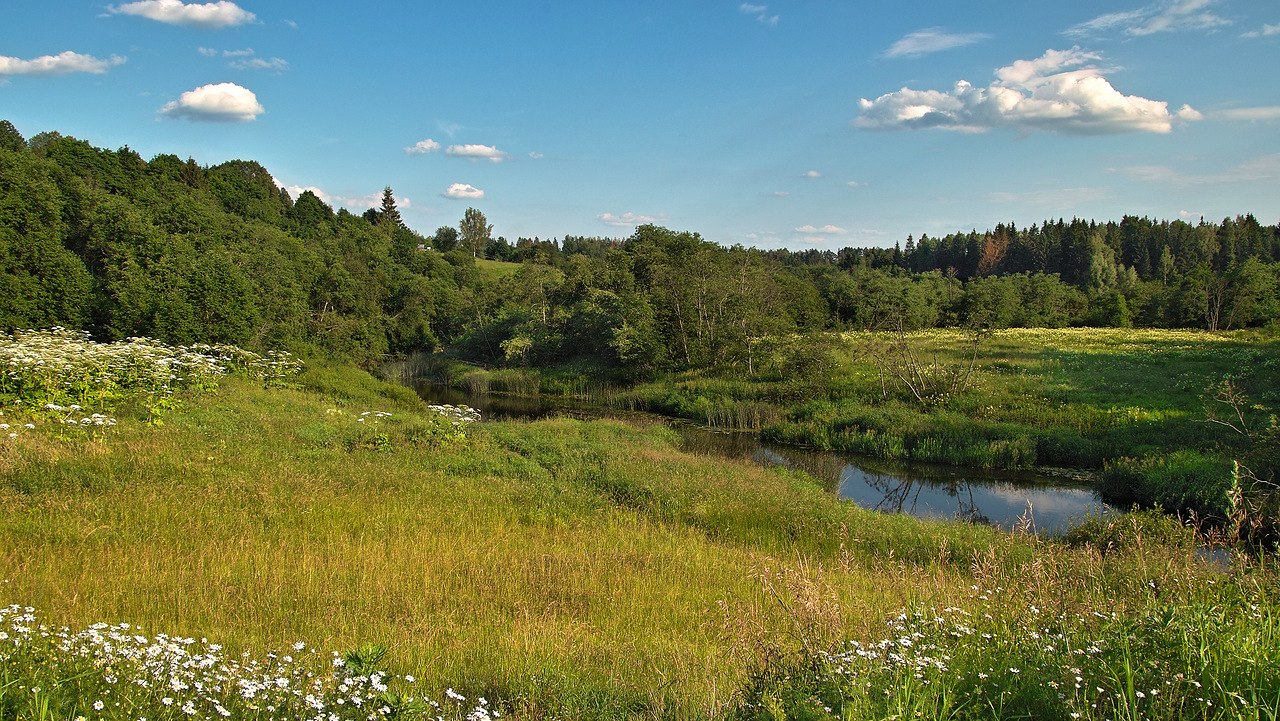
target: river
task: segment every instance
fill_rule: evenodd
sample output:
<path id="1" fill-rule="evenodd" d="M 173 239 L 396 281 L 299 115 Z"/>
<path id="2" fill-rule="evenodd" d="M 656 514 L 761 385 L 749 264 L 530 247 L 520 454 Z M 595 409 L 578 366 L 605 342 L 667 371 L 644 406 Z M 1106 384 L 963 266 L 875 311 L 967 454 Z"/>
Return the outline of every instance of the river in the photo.
<path id="1" fill-rule="evenodd" d="M 607 417 L 640 422 L 664 422 L 681 434 L 683 449 L 691 453 L 749 460 L 762 465 L 779 466 L 801 470 L 823 482 L 832 492 L 865 508 L 887 512 L 905 513 L 921 518 L 952 519 L 995 525 L 1010 530 L 1022 523 L 1038 533 L 1049 535 L 1061 532 L 1087 515 L 1113 512 L 1091 487 L 1041 473 L 999 471 L 914 463 L 900 463 L 763 442 L 755 434 L 716 432 L 688 421 L 579 403 L 554 396 L 469 395 L 436 383 L 420 381 L 409 384 L 426 400 L 433 403 L 465 404 L 480 410 L 485 420 L 526 420 L 561 415 L 586 419 Z"/>

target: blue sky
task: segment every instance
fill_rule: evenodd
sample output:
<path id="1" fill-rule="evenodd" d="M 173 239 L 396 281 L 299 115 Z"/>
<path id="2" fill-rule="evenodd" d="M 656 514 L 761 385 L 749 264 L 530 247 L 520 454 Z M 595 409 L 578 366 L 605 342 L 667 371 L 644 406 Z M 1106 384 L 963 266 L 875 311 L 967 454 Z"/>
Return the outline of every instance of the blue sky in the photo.
<path id="1" fill-rule="evenodd" d="M 6 8 L 0 35 L 0 114 L 27 136 L 52 129 L 110 148 L 128 145 L 146 157 L 171 152 L 209 165 L 235 158 L 260 160 L 292 194 L 311 187 L 330 203 L 361 213 L 390 184 L 408 224 L 423 233 L 458 222 L 467 206 L 481 209 L 504 237 L 628 236 L 636 223 L 653 222 L 727 244 L 797 248 L 890 245 L 907 237 L 1074 216 L 1108 221 L 1129 214 L 1196 221 L 1252 212 L 1264 223 L 1280 222 L 1280 5 L 1272 0 L 894 2 L 657 0 L 533 3 L 339 2 L 137 0 L 118 3 L 20 0 Z"/>

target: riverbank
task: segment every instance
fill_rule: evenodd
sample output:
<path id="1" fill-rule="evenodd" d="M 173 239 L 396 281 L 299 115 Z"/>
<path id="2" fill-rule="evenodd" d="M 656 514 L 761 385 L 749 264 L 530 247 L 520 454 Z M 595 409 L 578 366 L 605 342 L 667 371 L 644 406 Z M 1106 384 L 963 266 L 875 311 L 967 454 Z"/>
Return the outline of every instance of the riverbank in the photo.
<path id="1" fill-rule="evenodd" d="M 665 424 L 677 432 L 681 451 L 745 461 L 768 467 L 776 466 L 806 473 L 839 498 L 853 502 L 866 509 L 943 520 L 960 520 L 991 525 L 1007 530 L 1029 525 L 1044 535 L 1060 534 L 1089 516 L 1117 511 L 1101 501 L 1088 474 L 1055 468 L 1052 473 L 973 468 L 886 460 L 764 441 L 757 432 L 714 430 L 690 420 L 590 403 L 559 395 L 470 394 L 438 383 L 415 381 L 408 383 L 424 400 L 433 403 L 462 404 L 477 408 L 490 420 L 533 420 L 562 416 L 583 420 L 614 419 L 640 425 Z"/>
<path id="2" fill-rule="evenodd" d="M 1232 516 L 1233 460 L 1245 464 L 1261 479 L 1274 472 L 1275 458 L 1265 450 L 1280 434 L 1272 420 L 1280 393 L 1280 340 L 1254 332 L 1217 333 L 1142 329 L 1005 329 L 981 335 L 955 330 L 935 330 L 904 334 L 858 332 L 832 335 L 803 354 L 791 348 L 792 364 L 760 364 L 786 370 L 786 374 L 725 378 L 711 370 L 674 375 L 624 388 L 609 388 L 574 379 L 572 368 L 549 372 L 526 369 L 476 370 L 439 361 L 420 369 L 463 389 L 564 394 L 615 407 L 644 410 L 692 420 L 712 428 L 753 431 L 767 441 L 885 459 L 998 469 L 1067 468 L 1098 474 L 1106 499 L 1125 507 L 1137 503 L 1222 520 Z"/>

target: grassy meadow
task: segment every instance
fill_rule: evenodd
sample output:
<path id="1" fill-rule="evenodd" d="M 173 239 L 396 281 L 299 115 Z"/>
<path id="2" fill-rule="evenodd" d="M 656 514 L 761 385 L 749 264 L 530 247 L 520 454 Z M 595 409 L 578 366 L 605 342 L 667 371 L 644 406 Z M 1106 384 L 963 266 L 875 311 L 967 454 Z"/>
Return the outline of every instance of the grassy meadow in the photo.
<path id="1" fill-rule="evenodd" d="M 1233 459 L 1260 471 L 1274 470 L 1280 434 L 1274 420 L 1280 401 L 1280 340 L 1254 332 L 1217 333 L 1140 329 L 1004 329 L 980 336 L 962 330 L 933 330 L 910 333 L 852 332 L 835 337 L 829 346 L 804 350 L 783 345 L 756 378 L 723 378 L 711 373 L 686 373 L 624 390 L 599 393 L 608 402 L 695 419 L 713 426 L 758 431 L 770 440 L 883 458 L 994 468 L 1048 467 L 1078 469 L 1099 474 L 1109 499 L 1125 507 L 1136 502 L 1222 519 L 1234 512 L 1229 500 Z"/>
<path id="2" fill-rule="evenodd" d="M 980 527 L 874 514 L 839 501 L 804 475 L 682 453 L 665 427 L 568 420 L 477 424 L 354 369 L 315 361 L 299 375 L 247 372 L 253 360 L 190 384 L 180 371 L 163 378 L 102 374 L 83 383 L 18 384 L 10 362 L 2 411 L 12 434 L 0 437 L 0 610 L 0 655 L 0 719 L 435 718 L 1276 718 L 1280 703 L 1280 572 L 1271 556 L 1233 555 L 1226 567 L 1200 559 L 1191 531 L 1156 513 L 1092 520 L 1064 539 L 1041 539 Z M 73 413 L 100 412 L 117 422 L 101 427 L 66 416 L 70 395 L 100 400 Z"/>

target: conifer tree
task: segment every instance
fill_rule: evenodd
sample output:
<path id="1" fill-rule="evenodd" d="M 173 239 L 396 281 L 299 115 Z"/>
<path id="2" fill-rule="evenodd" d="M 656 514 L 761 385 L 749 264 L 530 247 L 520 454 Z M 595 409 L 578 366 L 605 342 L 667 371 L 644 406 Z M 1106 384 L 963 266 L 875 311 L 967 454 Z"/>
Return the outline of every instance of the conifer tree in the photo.
<path id="1" fill-rule="evenodd" d="M 383 192 L 381 206 L 376 216 L 378 225 L 389 224 L 394 228 L 404 227 L 403 221 L 397 207 L 393 192 L 391 186 L 386 186 Z"/>

